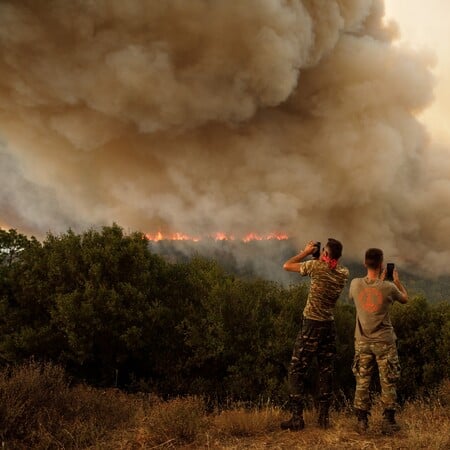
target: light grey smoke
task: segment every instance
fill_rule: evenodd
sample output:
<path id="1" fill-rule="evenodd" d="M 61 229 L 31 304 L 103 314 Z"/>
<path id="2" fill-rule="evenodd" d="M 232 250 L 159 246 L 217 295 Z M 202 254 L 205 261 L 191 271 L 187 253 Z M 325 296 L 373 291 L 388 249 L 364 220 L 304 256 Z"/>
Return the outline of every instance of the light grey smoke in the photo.
<path id="1" fill-rule="evenodd" d="M 428 57 L 393 45 L 395 26 L 383 24 L 383 2 L 374 0 L 150 0 L 46 1 L 3 0 L 0 4 L 0 133 L 5 143 L 0 174 L 8 184 L 8 195 L 1 197 L 0 222 L 39 233 L 116 222 L 126 228 L 202 235 L 221 231 L 239 236 L 252 232 L 284 231 L 302 243 L 312 238 L 324 241 L 329 235 L 343 240 L 346 255 L 361 258 L 367 246 L 381 246 L 389 258 L 436 273 L 447 270 L 442 262 L 450 262 L 449 165 L 444 153 L 431 147 L 417 114 L 432 102 L 433 84 Z M 36 194 L 29 195 L 30 186 L 36 186 Z"/>

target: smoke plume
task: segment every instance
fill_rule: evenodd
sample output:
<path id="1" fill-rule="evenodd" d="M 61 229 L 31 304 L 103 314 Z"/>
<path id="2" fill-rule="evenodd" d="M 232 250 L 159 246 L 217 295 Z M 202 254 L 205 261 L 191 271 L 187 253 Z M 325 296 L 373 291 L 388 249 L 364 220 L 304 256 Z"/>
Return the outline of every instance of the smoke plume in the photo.
<path id="1" fill-rule="evenodd" d="M 447 208 L 450 191 L 448 150 L 432 147 L 425 129 L 416 116 L 432 102 L 433 88 L 430 56 L 394 45 L 396 26 L 383 21 L 383 2 L 372 0 L 123 0 L 1 0 L 0 9 L 0 175 L 5 187 L 0 195 L 0 223 L 41 234 L 117 222 L 126 229 L 178 231 L 197 236 L 220 231 L 238 236 L 251 232 L 285 231 L 302 245 L 311 238 L 324 241 L 330 236 L 343 240 L 345 254 L 361 259 L 367 246 L 379 246 L 396 262 L 436 273 L 448 271 L 450 259 L 450 216 Z"/>

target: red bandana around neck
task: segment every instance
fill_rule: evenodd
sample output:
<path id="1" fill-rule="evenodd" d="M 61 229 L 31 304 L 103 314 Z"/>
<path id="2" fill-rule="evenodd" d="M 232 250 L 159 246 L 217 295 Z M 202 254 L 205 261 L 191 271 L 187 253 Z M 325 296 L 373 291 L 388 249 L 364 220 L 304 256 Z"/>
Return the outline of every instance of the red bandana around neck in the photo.
<path id="1" fill-rule="evenodd" d="M 337 267 L 338 261 L 337 259 L 333 259 L 328 256 L 329 255 L 322 254 L 321 256 L 321 260 L 327 263 L 330 269 L 334 269 Z"/>

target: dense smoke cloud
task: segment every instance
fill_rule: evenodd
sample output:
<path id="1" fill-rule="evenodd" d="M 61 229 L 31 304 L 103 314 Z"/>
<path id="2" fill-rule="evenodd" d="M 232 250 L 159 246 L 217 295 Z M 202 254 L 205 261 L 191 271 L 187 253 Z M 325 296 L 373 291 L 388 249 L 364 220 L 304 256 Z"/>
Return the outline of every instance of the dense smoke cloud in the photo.
<path id="1" fill-rule="evenodd" d="M 0 196 L 0 222 L 39 233 L 117 222 L 126 228 L 148 231 L 179 231 L 196 236 L 221 231 L 239 236 L 250 232 L 285 231 L 302 243 L 312 238 L 324 240 L 330 235 L 343 240 L 346 255 L 361 258 L 367 246 L 380 246 L 395 260 L 438 272 L 450 258 L 450 219 L 447 206 L 450 192 L 448 152 L 430 148 L 426 131 L 416 117 L 433 99 L 429 57 L 392 45 L 396 26 L 383 24 L 383 3 L 375 0 L 148 0 L 63 1 L 3 0 L 0 4 L 0 134 L 4 144 L 0 149 L 1 174 L 8 193 Z"/>

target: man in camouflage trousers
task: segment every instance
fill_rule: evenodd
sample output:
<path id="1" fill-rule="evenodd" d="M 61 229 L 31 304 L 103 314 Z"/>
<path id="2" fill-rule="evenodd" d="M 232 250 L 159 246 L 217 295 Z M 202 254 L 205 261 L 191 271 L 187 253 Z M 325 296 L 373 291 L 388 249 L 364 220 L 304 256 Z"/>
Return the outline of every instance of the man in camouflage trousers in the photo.
<path id="1" fill-rule="evenodd" d="M 354 406 L 358 421 L 358 429 L 361 433 L 368 429 L 368 417 L 371 405 L 369 388 L 373 371 L 378 367 L 380 377 L 381 393 L 381 400 L 384 407 L 382 430 L 385 434 L 400 430 L 395 420 L 396 398 L 396 383 L 400 375 L 400 368 L 396 345 L 396 336 L 389 315 L 389 309 L 395 300 L 405 304 L 408 299 L 407 292 L 401 283 L 396 268 L 393 274 L 393 282 L 385 280 L 386 272 L 383 268 L 383 251 L 376 248 L 369 248 L 365 255 L 366 277 L 353 279 L 350 285 L 349 296 L 354 302 L 356 307 L 355 348 L 355 355 L 352 369 L 356 379 L 356 388 L 354 402 Z"/>
<path id="2" fill-rule="evenodd" d="M 326 429 L 329 425 L 329 410 L 332 394 L 333 365 L 336 353 L 336 337 L 333 310 L 348 278 L 349 272 L 347 268 L 337 264 L 342 252 L 342 245 L 339 241 L 330 238 L 319 257 L 311 260 L 303 261 L 307 256 L 314 254 L 318 245 L 312 241 L 307 244 L 302 252 L 288 260 L 283 266 L 285 270 L 292 271 L 311 278 L 311 283 L 306 305 L 304 309 L 302 326 L 295 342 L 289 370 L 290 402 L 292 413 L 291 419 L 281 423 L 281 429 L 300 430 L 305 426 L 303 415 L 305 391 L 305 377 L 313 357 L 317 357 L 319 373 L 319 426 Z"/>

